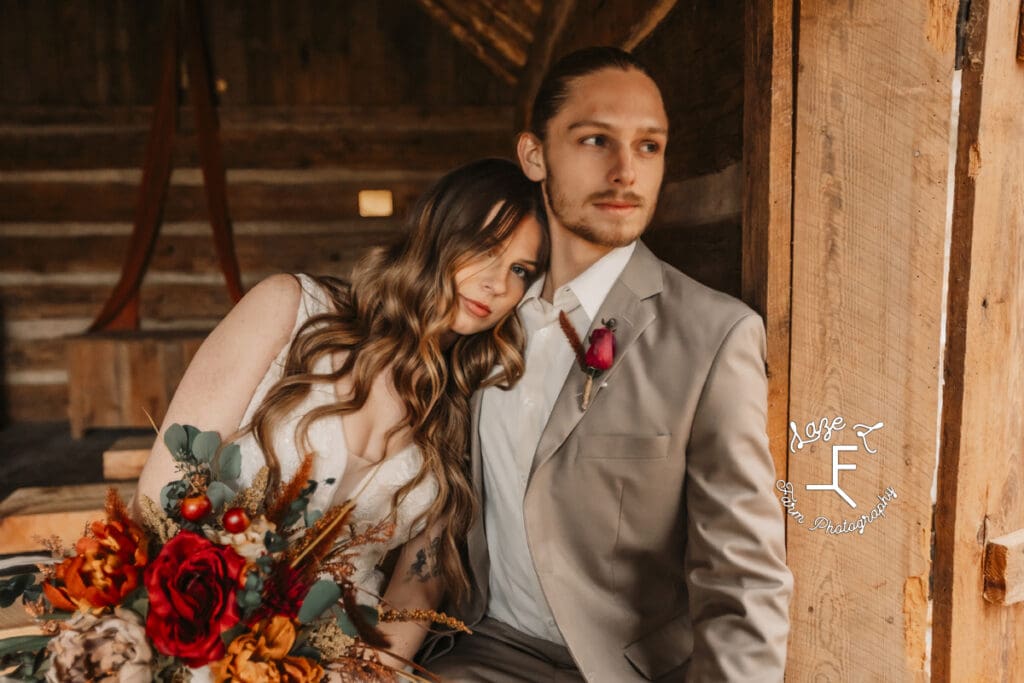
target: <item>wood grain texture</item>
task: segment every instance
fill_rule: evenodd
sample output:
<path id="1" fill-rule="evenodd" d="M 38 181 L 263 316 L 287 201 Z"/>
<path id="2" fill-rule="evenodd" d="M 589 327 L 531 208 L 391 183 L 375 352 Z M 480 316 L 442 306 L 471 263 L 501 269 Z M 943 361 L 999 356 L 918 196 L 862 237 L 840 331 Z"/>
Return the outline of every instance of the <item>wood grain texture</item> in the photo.
<path id="1" fill-rule="evenodd" d="M 66 547 L 72 548 L 89 523 L 103 518 L 106 493 L 110 487 L 114 487 L 125 501 L 135 492 L 136 481 L 52 487 L 29 487 L 16 490 L 0 503 L 0 554 L 24 553 L 44 549 L 36 539 L 58 536 Z"/>
<path id="2" fill-rule="evenodd" d="M 1015 60 L 1015 37 L 1007 29 L 1016 20 L 1017 4 L 981 1 L 971 2 L 961 92 L 953 213 L 942 438 L 936 519 L 935 615 L 932 664 L 934 681 L 1024 680 L 1024 616 L 1019 605 L 1006 607 L 985 602 L 982 562 L 986 542 L 1024 527 L 1024 500 L 1021 488 L 1024 465 L 1021 454 L 1024 431 L 1024 282 L 1024 121 L 1024 71 Z"/>
<path id="3" fill-rule="evenodd" d="M 742 299 L 764 317 L 767 338 L 768 408 L 768 430 L 770 446 L 778 476 L 786 479 L 789 410 L 792 208 L 793 82 L 793 3 L 787 0 L 761 0 L 746 3 L 743 123 L 743 153 L 741 194 L 743 201 Z"/>
<path id="4" fill-rule="evenodd" d="M 955 3 L 866 1 L 853 3 L 803 3 L 799 4 L 794 175 L 790 419 L 800 425 L 843 416 L 847 428 L 789 455 L 789 475 L 804 522 L 788 521 L 788 558 L 795 577 L 788 679 L 795 681 L 925 681 L 932 516 L 931 489 L 936 463 L 949 156 Z M 820 515 L 839 525 L 856 522 L 882 504 L 878 498 L 891 486 L 897 497 L 890 497 L 884 515 L 864 524 L 864 531 L 833 535 L 825 529 L 811 530 Z M 858 506 L 855 510 L 834 491 L 806 490 L 805 486 L 832 482 L 832 447 L 855 447 L 838 458 L 858 469 L 836 472 L 840 485 Z M 855 433 L 855 424 L 872 425 L 885 425 L 870 435 L 871 454 Z"/>
<path id="5" fill-rule="evenodd" d="M 159 425 L 181 377 L 205 336 L 201 333 L 171 332 L 155 333 L 137 332 L 111 333 L 85 335 L 68 340 L 68 373 L 69 417 L 73 437 L 81 436 L 90 427 L 146 427 L 151 424 L 149 414 Z"/>

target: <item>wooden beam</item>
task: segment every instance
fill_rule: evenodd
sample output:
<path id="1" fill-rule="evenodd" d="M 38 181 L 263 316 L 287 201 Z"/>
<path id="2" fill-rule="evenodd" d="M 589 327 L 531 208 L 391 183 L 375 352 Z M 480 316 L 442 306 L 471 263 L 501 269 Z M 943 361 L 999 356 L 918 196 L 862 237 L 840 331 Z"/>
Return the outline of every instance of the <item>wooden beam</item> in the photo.
<path id="1" fill-rule="evenodd" d="M 565 25 L 576 4 L 576 0 L 548 0 L 545 4 L 538 20 L 528 57 L 520 79 L 515 118 L 516 131 L 526 130 L 529 125 L 530 110 L 543 77 L 550 66 Z"/>
<path id="2" fill-rule="evenodd" d="M 935 683 L 993 680 L 1024 680 L 1024 614 L 1019 605 L 1007 610 L 983 600 L 982 556 L 986 544 L 1024 526 L 1024 499 L 1021 495 L 1024 398 L 1024 279 L 1020 247 L 1024 242 L 1024 117 L 1024 70 L 1014 58 L 1017 36 L 1008 29 L 1018 17 L 1017 3 L 974 0 L 970 5 L 960 97 L 950 255 L 941 440 L 935 524 L 934 613 L 932 670 Z"/>
<path id="3" fill-rule="evenodd" d="M 1024 528 L 1014 532 L 991 540 L 986 543 L 984 558 L 984 599 L 995 604 L 1008 605 L 1024 601 Z"/>
<path id="4" fill-rule="evenodd" d="M 480 1 L 452 0 L 435 0 L 441 4 L 453 18 L 483 40 L 505 61 L 517 70 L 522 68 L 526 61 L 528 47 L 533 34 L 522 35 L 515 25 L 507 25 L 503 19 L 505 15 Z"/>
<path id="5" fill-rule="evenodd" d="M 510 67 L 494 56 L 478 38 L 472 30 L 464 25 L 438 0 L 417 0 L 418 4 L 438 23 L 448 29 L 452 36 L 457 40 L 496 75 L 508 85 L 514 85 L 517 79 Z"/>
<path id="6" fill-rule="evenodd" d="M 651 34 L 677 4 L 677 0 L 656 0 L 650 4 L 640 17 L 629 29 L 625 38 L 618 44 L 622 49 L 631 52 Z"/>
<path id="7" fill-rule="evenodd" d="M 792 451 L 787 471 L 803 521 L 788 517 L 787 555 L 795 577 L 787 676 L 791 681 L 928 681 L 928 587 L 931 574 L 932 485 L 937 463 L 942 331 L 956 3 L 861 1 L 850 3 L 798 3 L 795 102 L 790 390 L 789 417 L 806 437 L 808 425 L 843 418 L 844 429 Z M 807 490 L 806 486 L 837 481 L 856 508 L 833 490 Z M 833 458 L 836 445 L 855 449 L 839 453 L 838 463 L 856 465 L 856 471 L 836 470 Z M 987 467 L 992 467 L 988 449 L 974 444 Z M 858 433 L 880 424 L 863 442 Z M 994 680 L 964 675 L 955 681 Z"/>
<path id="8" fill-rule="evenodd" d="M 793 98 L 793 0 L 756 0 L 746 3 L 745 22 L 742 185 L 740 190 L 743 203 L 742 299 L 764 317 L 767 336 L 767 366 L 769 382 L 768 427 L 770 446 L 779 478 L 786 479 L 788 448 L 791 286 Z"/>

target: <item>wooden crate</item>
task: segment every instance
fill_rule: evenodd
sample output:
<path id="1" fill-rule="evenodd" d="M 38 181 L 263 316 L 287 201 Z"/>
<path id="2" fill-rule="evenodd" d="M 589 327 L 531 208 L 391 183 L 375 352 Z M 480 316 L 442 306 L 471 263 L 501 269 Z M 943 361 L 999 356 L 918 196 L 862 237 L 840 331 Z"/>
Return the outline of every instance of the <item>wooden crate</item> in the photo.
<path id="1" fill-rule="evenodd" d="M 150 423 L 147 412 L 159 423 L 188 364 L 207 333 L 195 331 L 141 331 L 92 334 L 69 338 L 67 355 L 68 373 L 69 417 L 72 435 L 78 437 L 91 427 L 149 427 Z"/>

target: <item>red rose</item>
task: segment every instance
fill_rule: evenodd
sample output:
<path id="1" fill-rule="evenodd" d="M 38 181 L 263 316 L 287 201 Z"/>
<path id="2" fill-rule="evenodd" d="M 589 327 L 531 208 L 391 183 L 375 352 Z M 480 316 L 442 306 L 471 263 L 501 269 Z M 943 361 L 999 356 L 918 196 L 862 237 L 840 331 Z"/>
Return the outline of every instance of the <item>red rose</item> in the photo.
<path id="1" fill-rule="evenodd" d="M 599 327 L 592 332 L 589 339 L 590 345 L 585 355 L 585 362 L 588 367 L 601 371 L 607 370 L 613 365 L 615 350 L 615 343 L 613 331 L 606 327 Z"/>
<path id="2" fill-rule="evenodd" d="M 220 634 L 239 622 L 241 614 L 235 597 L 247 562 L 230 547 L 216 545 L 205 538 L 190 532 L 180 532 L 166 544 L 147 569 L 145 579 L 150 603 L 145 631 L 159 652 L 182 659 L 189 667 L 198 667 L 223 657 L 225 650 Z"/>

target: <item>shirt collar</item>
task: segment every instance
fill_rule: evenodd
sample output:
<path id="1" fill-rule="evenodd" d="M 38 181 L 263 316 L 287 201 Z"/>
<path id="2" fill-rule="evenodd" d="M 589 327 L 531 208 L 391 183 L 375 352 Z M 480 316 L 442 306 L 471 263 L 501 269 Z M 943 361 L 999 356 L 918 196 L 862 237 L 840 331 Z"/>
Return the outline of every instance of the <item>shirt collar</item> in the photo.
<path id="1" fill-rule="evenodd" d="M 618 279 L 631 257 L 636 247 L 636 240 L 627 245 L 612 250 L 567 284 L 562 288 L 571 290 L 590 320 L 594 319 L 614 283 Z M 533 282 L 525 294 L 520 307 L 528 301 L 539 298 L 544 286 L 546 273 Z"/>

